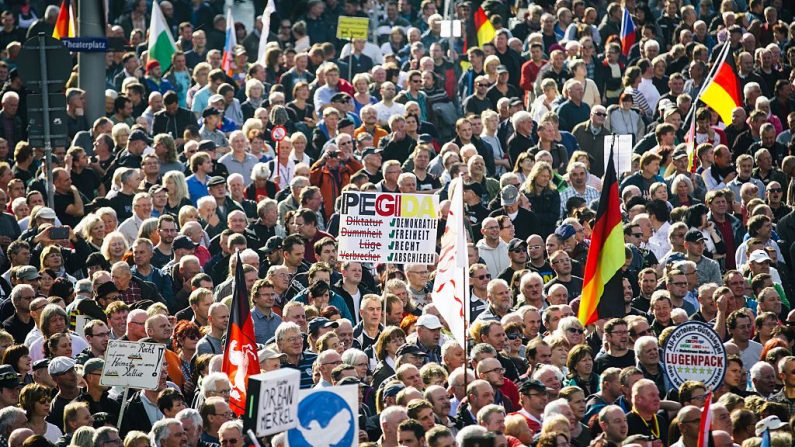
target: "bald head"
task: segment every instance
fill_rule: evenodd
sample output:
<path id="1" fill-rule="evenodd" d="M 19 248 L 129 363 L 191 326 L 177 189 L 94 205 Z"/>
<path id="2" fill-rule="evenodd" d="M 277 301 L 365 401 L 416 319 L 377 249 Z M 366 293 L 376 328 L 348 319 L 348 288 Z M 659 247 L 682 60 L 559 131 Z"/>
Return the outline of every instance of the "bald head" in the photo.
<path id="1" fill-rule="evenodd" d="M 8 439 L 8 447 L 21 447 L 25 440 L 29 437 L 35 434 L 31 429 L 27 428 L 18 428 L 11 433 Z"/>

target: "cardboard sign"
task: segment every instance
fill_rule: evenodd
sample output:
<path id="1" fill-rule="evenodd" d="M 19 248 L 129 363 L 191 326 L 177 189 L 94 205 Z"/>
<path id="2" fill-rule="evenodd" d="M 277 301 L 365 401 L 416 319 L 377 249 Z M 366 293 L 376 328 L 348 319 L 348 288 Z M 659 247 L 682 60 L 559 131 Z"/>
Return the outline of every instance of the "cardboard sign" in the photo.
<path id="1" fill-rule="evenodd" d="M 722 384 L 726 369 L 726 351 L 721 339 L 711 326 L 705 323 L 696 321 L 689 321 L 675 328 L 663 345 L 663 363 L 665 372 L 674 387 L 679 388 L 685 381 L 692 380 L 704 383 L 707 389 L 714 391 Z"/>
<path id="2" fill-rule="evenodd" d="M 84 331 L 85 327 L 89 322 L 93 320 L 92 316 L 84 315 L 75 315 L 75 333 L 81 337 L 85 339 L 85 335 Z"/>
<path id="3" fill-rule="evenodd" d="M 292 447 L 346 447 L 358 445 L 358 395 L 359 391 L 357 385 L 348 385 L 323 388 L 318 388 L 299 391 L 298 420 L 296 426 L 287 431 L 288 445 Z"/>
<path id="4" fill-rule="evenodd" d="M 632 150 L 632 135 L 606 135 L 604 138 L 604 166 L 607 166 L 608 159 L 610 155 L 610 150 L 612 146 L 614 155 L 613 156 L 615 169 L 618 176 L 631 170 Z M 613 147 L 613 140 L 615 136 L 615 144 Z"/>
<path id="5" fill-rule="evenodd" d="M 336 37 L 339 39 L 367 39 L 369 31 L 369 18 L 363 17 L 357 17 L 339 16 L 338 20 L 337 33 Z"/>
<path id="6" fill-rule="evenodd" d="M 246 411 L 243 416 L 245 429 L 253 429 L 257 437 L 262 437 L 272 434 L 285 431 L 296 426 L 297 422 L 298 394 L 300 387 L 300 371 L 293 369 L 279 369 L 249 377 L 247 392 L 247 398 Z"/>
<path id="7" fill-rule="evenodd" d="M 351 192 L 343 193 L 340 222 L 338 258 L 342 260 L 372 263 L 407 263 L 434 264 L 436 260 L 436 230 L 438 225 L 439 195 L 419 194 L 404 194 L 369 192 Z"/>
<path id="8" fill-rule="evenodd" d="M 99 383 L 104 386 L 119 386 L 154 390 L 158 387 L 166 346 L 163 344 L 135 342 L 116 340 L 110 340 L 106 353 L 105 363 Z"/>

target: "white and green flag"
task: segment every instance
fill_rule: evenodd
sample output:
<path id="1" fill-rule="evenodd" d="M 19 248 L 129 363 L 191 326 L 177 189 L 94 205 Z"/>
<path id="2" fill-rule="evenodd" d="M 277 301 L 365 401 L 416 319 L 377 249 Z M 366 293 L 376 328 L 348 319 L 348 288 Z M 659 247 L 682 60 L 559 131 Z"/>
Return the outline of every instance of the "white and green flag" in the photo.
<path id="1" fill-rule="evenodd" d="M 160 63 L 163 74 L 167 71 L 171 64 L 171 57 L 176 51 L 176 47 L 175 42 L 160 8 L 157 1 L 153 1 L 148 46 L 148 54 L 149 60 L 156 60 Z"/>

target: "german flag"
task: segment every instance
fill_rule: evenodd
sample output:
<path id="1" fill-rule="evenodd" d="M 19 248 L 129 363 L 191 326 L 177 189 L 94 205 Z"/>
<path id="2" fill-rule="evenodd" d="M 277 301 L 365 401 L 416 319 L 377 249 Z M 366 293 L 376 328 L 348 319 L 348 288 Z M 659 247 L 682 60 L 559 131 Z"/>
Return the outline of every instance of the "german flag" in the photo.
<path id="1" fill-rule="evenodd" d="M 481 5 L 475 13 L 474 18 L 475 29 L 477 34 L 478 45 L 482 47 L 485 43 L 490 42 L 494 39 L 496 32 L 485 11 Z"/>
<path id="2" fill-rule="evenodd" d="M 57 39 L 70 38 L 76 37 L 76 32 L 73 9 L 70 0 L 62 0 L 52 36 Z"/>
<path id="3" fill-rule="evenodd" d="M 624 315 L 623 286 L 620 270 L 625 260 L 625 248 L 617 178 L 612 149 L 603 180 L 603 185 L 589 251 L 585 267 L 584 282 L 578 316 L 583 325 L 590 324 L 601 318 L 619 317 Z"/>
<path id="4" fill-rule="evenodd" d="M 739 83 L 736 75 L 733 69 L 726 61 L 728 51 L 724 51 L 723 57 L 720 61 L 718 67 L 714 71 L 714 76 L 708 82 L 701 95 L 700 99 L 719 114 L 726 125 L 731 124 L 732 111 L 737 107 L 743 106 L 739 92 Z"/>

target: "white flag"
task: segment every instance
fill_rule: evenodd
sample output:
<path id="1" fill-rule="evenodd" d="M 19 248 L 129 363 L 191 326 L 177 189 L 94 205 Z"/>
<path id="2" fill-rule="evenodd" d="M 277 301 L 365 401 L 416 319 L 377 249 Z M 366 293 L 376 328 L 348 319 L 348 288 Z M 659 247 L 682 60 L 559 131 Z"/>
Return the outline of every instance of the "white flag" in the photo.
<path id="1" fill-rule="evenodd" d="M 468 327 L 470 311 L 469 304 L 468 257 L 467 242 L 465 234 L 464 221 L 463 192 L 463 181 L 460 177 L 453 180 L 450 186 L 452 190 L 451 203 L 445 229 L 441 241 L 441 248 L 432 293 L 432 300 L 445 319 L 452 334 L 462 347 L 466 350 L 466 338 L 465 333 Z"/>
<path id="2" fill-rule="evenodd" d="M 268 0 L 267 4 L 261 17 L 262 25 L 262 30 L 259 43 L 257 61 L 261 64 L 265 65 L 265 54 L 267 41 L 270 29 L 271 16 L 275 11 L 274 0 Z"/>

